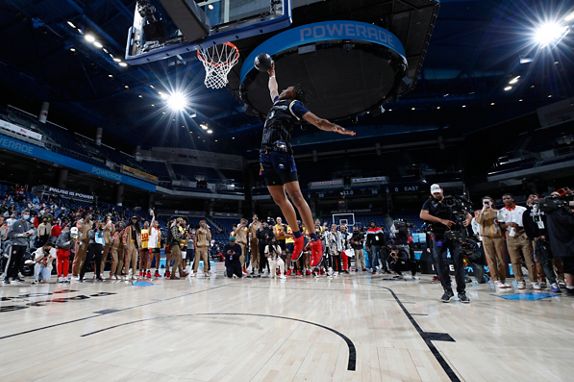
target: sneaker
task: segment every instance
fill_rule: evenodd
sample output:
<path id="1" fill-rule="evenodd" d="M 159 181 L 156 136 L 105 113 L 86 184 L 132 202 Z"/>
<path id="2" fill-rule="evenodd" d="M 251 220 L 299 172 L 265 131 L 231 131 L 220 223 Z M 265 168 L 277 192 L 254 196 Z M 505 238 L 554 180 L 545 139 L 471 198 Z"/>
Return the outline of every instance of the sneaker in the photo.
<path id="1" fill-rule="evenodd" d="M 286 276 L 282 274 L 282 275 L 279 276 L 279 279 L 284 280 L 286 279 Z"/>
<path id="2" fill-rule="evenodd" d="M 499 289 L 503 289 L 504 288 L 503 285 L 504 285 L 501 281 L 497 280 L 494 282 L 495 288 Z"/>
<path id="3" fill-rule="evenodd" d="M 168 279 L 173 280 L 179 280 L 180 278 L 174 275 L 173 275 Z"/>
<path id="4" fill-rule="evenodd" d="M 505 282 L 501 282 L 501 287 L 499 288 L 506 289 L 511 289 L 512 287 L 511 285 Z"/>
<path id="5" fill-rule="evenodd" d="M 34 285 L 39 284 L 39 281 L 37 280 L 33 280 L 32 283 Z"/>
<path id="6" fill-rule="evenodd" d="M 170 278 L 171 276 L 170 271 L 168 270 L 166 270 L 164 274 L 165 279 L 166 278 Z"/>
<path id="7" fill-rule="evenodd" d="M 58 277 L 57 279 L 57 283 L 62 283 L 64 282 L 64 278 L 62 277 Z"/>
<path id="8" fill-rule="evenodd" d="M 462 292 L 464 293 L 459 293 L 458 296 L 460 302 L 463 303 L 467 304 L 471 302 L 470 301 L 466 294 L 466 293 Z"/>
<path id="9" fill-rule="evenodd" d="M 531 283 L 532 289 L 536 290 L 540 290 L 542 289 L 540 283 L 536 282 Z"/>
<path id="10" fill-rule="evenodd" d="M 311 250 L 311 258 L 310 265 L 313 267 L 317 266 L 320 262 L 322 257 L 323 251 L 322 243 L 321 240 L 315 240 L 310 243 Z"/>
<path id="11" fill-rule="evenodd" d="M 302 276 L 302 275 L 301 271 L 297 270 L 296 272 L 296 276 Z"/>
<path id="12" fill-rule="evenodd" d="M 2 282 L 3 285 L 10 285 L 10 280 L 7 278 L 5 278 Z"/>
<path id="13" fill-rule="evenodd" d="M 565 279 L 558 279 L 557 282 L 560 287 L 565 288 L 566 288 L 566 284 L 564 280 Z"/>
<path id="14" fill-rule="evenodd" d="M 146 274 L 146 276 L 148 279 L 152 279 L 152 275 L 150 270 L 148 270 Z"/>
<path id="15" fill-rule="evenodd" d="M 546 289 L 547 287 L 547 283 L 544 281 L 543 281 L 539 283 L 541 289 Z"/>
<path id="16" fill-rule="evenodd" d="M 303 235 L 299 236 L 301 237 L 295 238 L 294 239 L 294 247 L 291 259 L 293 260 L 291 261 L 298 261 L 301 256 L 303 253 L 304 246 L 305 244 Z"/>
<path id="17" fill-rule="evenodd" d="M 157 269 L 156 268 L 154 275 L 155 278 L 161 278 L 161 275 Z"/>
<path id="18" fill-rule="evenodd" d="M 286 272 L 286 276 L 291 276 L 292 271 L 290 270 L 292 269 L 288 269 Z"/>
<path id="19" fill-rule="evenodd" d="M 310 276 L 311 274 L 311 270 L 309 269 L 307 269 L 305 273 L 306 276 Z"/>
<path id="20" fill-rule="evenodd" d="M 551 292 L 556 293 L 562 293 L 562 292 L 558 284 L 556 283 L 552 283 L 551 286 Z"/>
<path id="21" fill-rule="evenodd" d="M 144 277 L 144 273 L 141 269 L 139 272 L 139 276 L 140 278 Z"/>
<path id="22" fill-rule="evenodd" d="M 518 281 L 517 284 L 517 289 L 522 290 L 526 289 L 526 286 L 524 281 Z"/>
<path id="23" fill-rule="evenodd" d="M 444 303 L 449 303 L 454 296 L 454 293 L 451 291 L 453 290 L 445 290 L 441 298 L 441 301 Z"/>

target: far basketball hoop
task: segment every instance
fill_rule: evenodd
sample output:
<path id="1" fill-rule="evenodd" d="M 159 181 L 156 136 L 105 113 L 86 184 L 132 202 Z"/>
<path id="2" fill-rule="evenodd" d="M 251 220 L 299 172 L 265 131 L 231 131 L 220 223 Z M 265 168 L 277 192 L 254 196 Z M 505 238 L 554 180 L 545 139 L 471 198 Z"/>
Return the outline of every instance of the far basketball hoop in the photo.
<path id="1" fill-rule="evenodd" d="M 207 88 L 214 89 L 219 89 L 223 88 L 227 85 L 228 81 L 227 77 L 231 69 L 236 65 L 239 60 L 240 55 L 239 50 L 232 42 L 227 42 L 222 44 L 211 46 L 207 48 L 199 48 L 197 51 L 197 57 L 203 64 L 206 73 L 204 83 Z"/>

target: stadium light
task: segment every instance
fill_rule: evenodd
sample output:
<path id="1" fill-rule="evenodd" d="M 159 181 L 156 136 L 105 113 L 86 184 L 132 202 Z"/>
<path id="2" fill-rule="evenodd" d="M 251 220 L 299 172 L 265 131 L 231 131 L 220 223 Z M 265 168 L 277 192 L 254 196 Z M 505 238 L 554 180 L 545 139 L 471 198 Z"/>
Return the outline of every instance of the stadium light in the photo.
<path id="1" fill-rule="evenodd" d="M 177 91 L 170 93 L 167 97 L 166 102 L 168 107 L 173 111 L 176 112 L 184 111 L 188 103 L 187 97 L 182 93 Z"/>
<path id="2" fill-rule="evenodd" d="M 513 89 L 513 87 L 511 86 L 506 86 L 504 89 L 505 92 L 507 92 Z"/>
<path id="3" fill-rule="evenodd" d="M 89 33 L 85 35 L 84 38 L 88 43 L 94 43 L 96 40 L 95 36 Z"/>
<path id="4" fill-rule="evenodd" d="M 71 28 L 76 29 L 76 27 L 74 23 L 70 21 L 67 21 L 67 23 Z"/>
<path id="5" fill-rule="evenodd" d="M 210 129 L 209 128 L 207 124 L 203 123 L 201 124 L 200 125 L 201 129 L 206 130 Z"/>
<path id="6" fill-rule="evenodd" d="M 518 83 L 519 80 L 521 76 L 517 76 L 513 78 L 509 81 L 509 85 L 513 85 L 517 83 Z"/>
<path id="7" fill-rule="evenodd" d="M 569 31 L 569 27 L 556 21 L 547 21 L 538 25 L 535 29 L 533 35 L 533 40 L 539 47 L 544 48 L 549 46 L 553 46 L 559 43 L 566 35 Z"/>
<path id="8" fill-rule="evenodd" d="M 208 130 L 207 131 L 208 134 L 213 134 L 213 130 L 210 129 Z"/>
<path id="9" fill-rule="evenodd" d="M 97 48 L 101 49 L 103 48 L 103 44 L 102 44 L 98 41 L 97 40 L 93 42 L 93 45 Z"/>

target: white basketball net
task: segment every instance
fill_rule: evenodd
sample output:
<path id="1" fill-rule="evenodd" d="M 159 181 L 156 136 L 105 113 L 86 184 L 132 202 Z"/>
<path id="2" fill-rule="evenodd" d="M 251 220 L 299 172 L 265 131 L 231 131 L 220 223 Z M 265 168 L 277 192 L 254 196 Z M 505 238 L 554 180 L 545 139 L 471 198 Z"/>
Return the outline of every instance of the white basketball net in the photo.
<path id="1" fill-rule="evenodd" d="M 238 63 L 240 55 L 239 50 L 235 45 L 227 41 L 226 43 L 205 48 L 199 48 L 197 51 L 197 57 L 202 62 L 206 72 L 204 83 L 207 88 L 214 89 L 219 89 L 223 88 L 227 85 L 228 81 L 227 77 L 231 69 Z"/>

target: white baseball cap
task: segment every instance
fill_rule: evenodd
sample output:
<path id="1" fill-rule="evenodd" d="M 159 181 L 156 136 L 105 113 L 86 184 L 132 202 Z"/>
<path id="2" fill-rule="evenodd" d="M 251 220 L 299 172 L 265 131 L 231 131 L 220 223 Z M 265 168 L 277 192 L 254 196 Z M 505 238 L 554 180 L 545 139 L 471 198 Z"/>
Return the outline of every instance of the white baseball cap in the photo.
<path id="1" fill-rule="evenodd" d="M 439 184 L 432 184 L 430 190 L 431 194 L 439 192 L 443 192 L 443 191 Z"/>

